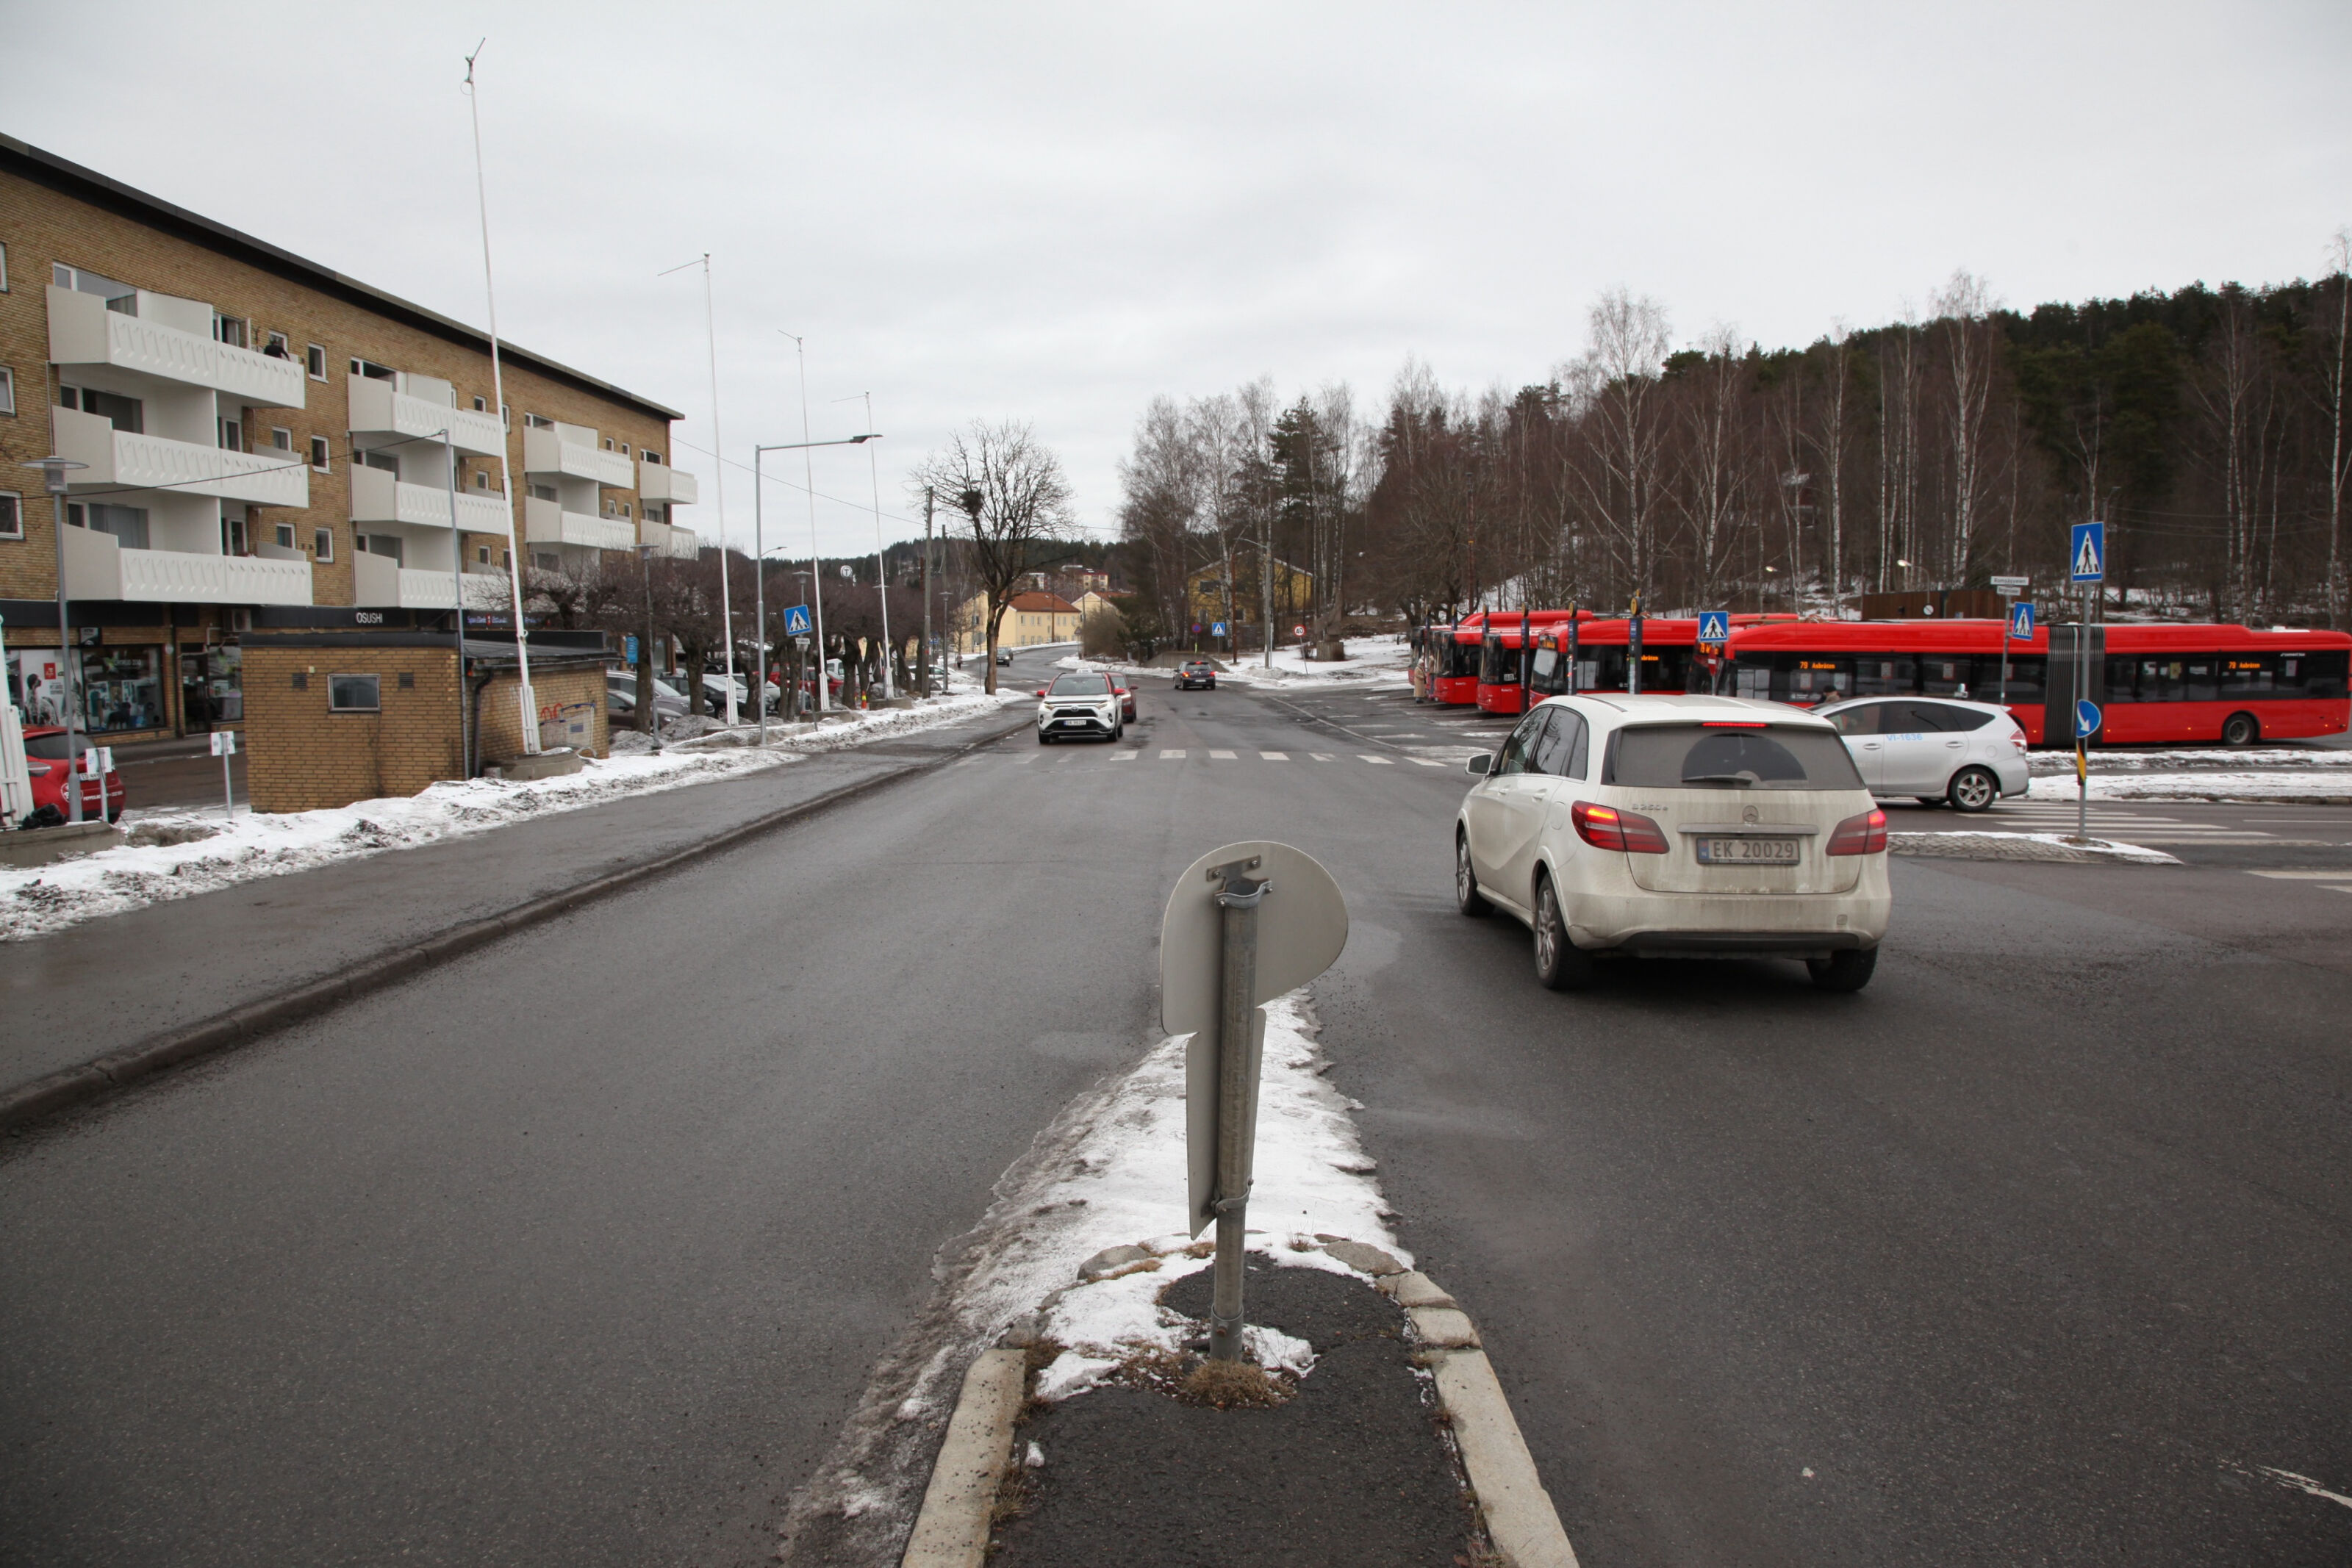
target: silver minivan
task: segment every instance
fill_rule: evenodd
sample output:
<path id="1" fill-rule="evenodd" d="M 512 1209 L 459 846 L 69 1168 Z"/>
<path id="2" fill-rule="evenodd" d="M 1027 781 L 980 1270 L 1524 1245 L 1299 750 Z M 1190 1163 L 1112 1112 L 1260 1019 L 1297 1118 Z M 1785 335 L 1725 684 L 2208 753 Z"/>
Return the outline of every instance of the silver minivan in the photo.
<path id="1" fill-rule="evenodd" d="M 1988 811 L 2000 798 L 2025 795 L 2031 783 L 2026 735 L 2005 707 L 1954 697 L 1861 697 L 1812 709 L 1840 731 L 1868 789 L 1876 797 L 1913 796 L 1925 804 L 1946 802 L 1964 813 Z"/>

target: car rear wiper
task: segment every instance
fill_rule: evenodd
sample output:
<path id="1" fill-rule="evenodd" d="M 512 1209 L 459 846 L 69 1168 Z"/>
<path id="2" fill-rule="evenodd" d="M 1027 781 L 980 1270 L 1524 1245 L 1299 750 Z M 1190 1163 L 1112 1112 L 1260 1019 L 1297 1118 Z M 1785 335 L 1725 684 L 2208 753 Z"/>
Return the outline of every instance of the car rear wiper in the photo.
<path id="1" fill-rule="evenodd" d="M 1750 787 L 1759 781 L 1748 774 L 1717 774 L 1714 775 L 1684 776 L 1681 782 L 1685 784 L 1727 784 L 1740 787 Z"/>

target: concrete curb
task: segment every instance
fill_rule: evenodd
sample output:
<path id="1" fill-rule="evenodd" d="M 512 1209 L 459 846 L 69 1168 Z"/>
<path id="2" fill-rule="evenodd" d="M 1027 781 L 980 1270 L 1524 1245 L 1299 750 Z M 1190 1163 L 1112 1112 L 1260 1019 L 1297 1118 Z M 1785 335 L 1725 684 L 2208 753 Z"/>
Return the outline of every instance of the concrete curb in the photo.
<path id="1" fill-rule="evenodd" d="M 1366 1276 L 1405 1308 L 1424 1363 L 1430 1368 L 1489 1539 L 1506 1568 L 1578 1568 L 1577 1559 L 1470 1318 L 1441 1287 L 1376 1247 L 1318 1233 L 1324 1252 Z M 968 1372 L 900 1568 L 980 1568 L 988 1552 L 995 1492 L 1011 1461 L 1013 1428 L 1026 1387 L 1025 1351 L 1001 1346 L 982 1352 Z M 1084 1281 L 1117 1274 L 1130 1259 L 1152 1256 L 1147 1248 L 1107 1249 L 1081 1265 L 1077 1277 Z"/>
<path id="2" fill-rule="evenodd" d="M 770 831 L 823 812 L 844 800 L 929 771 L 1013 733 L 1032 721 L 1026 713 L 1017 721 L 930 758 L 788 806 L 655 858 L 525 902 L 499 914 L 457 926 L 415 944 L 388 950 L 310 982 L 0 1091 L 0 1131 L 11 1130 L 98 1099 L 172 1066 L 242 1043 L 396 983 L 410 976 Z"/>
<path id="3" fill-rule="evenodd" d="M 1025 1394 L 1026 1368 L 1024 1350 L 1000 1348 L 982 1352 L 969 1369 L 906 1551 L 901 1560 L 902 1568 L 980 1568 L 986 1555 L 996 1492 L 1010 1458 L 1013 1426 Z"/>

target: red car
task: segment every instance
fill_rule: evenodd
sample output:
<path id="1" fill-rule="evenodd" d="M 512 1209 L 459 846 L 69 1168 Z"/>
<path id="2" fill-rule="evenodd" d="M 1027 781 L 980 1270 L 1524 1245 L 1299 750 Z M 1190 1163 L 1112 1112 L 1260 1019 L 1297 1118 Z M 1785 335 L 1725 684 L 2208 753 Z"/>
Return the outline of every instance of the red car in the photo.
<path id="1" fill-rule="evenodd" d="M 26 727 L 23 733 L 36 813 L 45 807 L 54 809 L 62 821 L 71 820 L 66 787 L 67 731 L 61 727 Z M 119 769 L 110 768 L 103 779 L 104 815 L 109 821 L 119 818 L 124 809 L 125 789 Z M 100 811 L 101 782 L 84 772 L 81 779 L 84 820 L 93 820 Z M 90 748 L 86 737 L 82 742 L 85 758 Z"/>

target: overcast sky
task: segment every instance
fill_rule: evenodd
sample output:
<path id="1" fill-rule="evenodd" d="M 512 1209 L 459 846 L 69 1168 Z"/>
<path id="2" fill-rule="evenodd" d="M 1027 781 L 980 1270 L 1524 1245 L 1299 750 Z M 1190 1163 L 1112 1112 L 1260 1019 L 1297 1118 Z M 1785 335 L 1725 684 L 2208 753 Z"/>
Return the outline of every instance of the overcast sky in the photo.
<path id="1" fill-rule="evenodd" d="M 1965 266 L 2007 304 L 2315 274 L 2327 235 L 2352 220 L 2352 5 L 613 5 L 0 4 L 14 63 L 1 130 L 442 312 L 485 319 L 462 57 L 487 33 L 479 76 L 501 329 L 516 342 L 684 411 L 678 460 L 702 475 L 703 505 L 678 519 L 710 534 L 718 515 L 700 275 L 659 270 L 712 254 L 721 426 L 730 459 L 801 433 L 790 331 L 805 334 L 814 433 L 854 434 L 872 392 L 887 532 L 908 534 L 904 471 L 972 416 L 1024 418 L 1065 459 L 1087 527 L 1115 532 L 1118 458 L 1150 395 L 1202 395 L 1269 373 L 1285 396 L 1342 378 L 1376 404 L 1409 353 L 1453 386 L 1520 385 L 1579 352 L 1592 297 L 1617 283 L 1661 299 L 1684 341 L 1721 322 L 1772 346 L 1895 317 Z M 818 520 L 828 554 L 873 545 L 867 458 L 848 447 L 817 455 Z M 805 541 L 809 513 L 798 490 L 770 486 L 770 538 Z M 729 471 L 729 535 L 749 546 L 751 478 Z"/>

